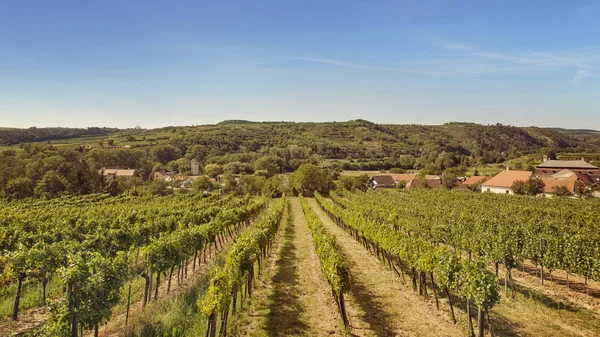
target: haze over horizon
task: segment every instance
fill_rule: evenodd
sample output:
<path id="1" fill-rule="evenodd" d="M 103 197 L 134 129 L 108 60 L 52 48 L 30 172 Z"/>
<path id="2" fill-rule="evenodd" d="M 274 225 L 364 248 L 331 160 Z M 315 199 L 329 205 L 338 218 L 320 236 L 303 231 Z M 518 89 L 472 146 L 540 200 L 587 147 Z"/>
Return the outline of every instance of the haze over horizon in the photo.
<path id="1" fill-rule="evenodd" d="M 137 126 L 152 128 L 171 125 L 211 124 L 228 119 L 316 122 L 361 119 L 388 124 L 441 124 L 452 121 L 600 130 L 600 19 L 600 0 L 571 3 L 559 1 L 508 1 L 497 3 L 432 1 L 422 2 L 374 1 L 276 1 L 174 2 L 142 1 L 65 1 L 43 2 L 6 0 L 0 3 L 0 127 L 60 126 L 69 127 L 103 126 L 125 128 Z"/>

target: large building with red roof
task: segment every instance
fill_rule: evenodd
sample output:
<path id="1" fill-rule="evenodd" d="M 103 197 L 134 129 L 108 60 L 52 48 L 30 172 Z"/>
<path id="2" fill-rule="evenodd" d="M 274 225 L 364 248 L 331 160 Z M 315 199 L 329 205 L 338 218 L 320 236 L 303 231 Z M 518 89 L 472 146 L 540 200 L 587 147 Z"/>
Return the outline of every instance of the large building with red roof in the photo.
<path id="1" fill-rule="evenodd" d="M 481 187 L 481 192 L 487 192 L 503 194 L 513 194 L 511 187 L 515 181 L 526 181 L 533 177 L 533 173 L 529 171 L 517 171 L 507 170 L 501 172 L 495 176 L 483 183 Z"/>

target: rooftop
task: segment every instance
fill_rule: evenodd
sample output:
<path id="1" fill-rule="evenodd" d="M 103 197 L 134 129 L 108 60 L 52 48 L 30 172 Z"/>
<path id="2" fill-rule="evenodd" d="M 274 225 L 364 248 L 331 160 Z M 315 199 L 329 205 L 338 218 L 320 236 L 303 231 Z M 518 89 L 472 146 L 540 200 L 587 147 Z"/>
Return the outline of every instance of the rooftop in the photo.
<path id="1" fill-rule="evenodd" d="M 489 178 L 488 176 L 473 176 L 466 178 L 466 179 L 463 183 L 463 184 L 468 185 L 476 184 L 485 180 Z"/>
<path id="2" fill-rule="evenodd" d="M 547 193 L 554 193 L 554 187 L 565 186 L 566 186 L 569 191 L 572 192 L 574 191 L 575 183 L 576 180 L 577 182 L 577 177 L 574 175 L 566 179 L 562 179 L 544 178 L 541 180 L 545 183 L 544 192 Z"/>
<path id="3" fill-rule="evenodd" d="M 381 175 L 373 177 L 373 179 L 377 184 L 378 185 L 395 185 L 395 182 L 391 175 Z"/>
<path id="4" fill-rule="evenodd" d="M 588 169 L 597 169 L 599 168 L 583 160 L 549 160 L 537 166 L 537 168 L 561 168 L 568 169 L 566 168 Z"/>
<path id="5" fill-rule="evenodd" d="M 414 173 L 410 174 L 398 174 L 390 173 L 387 175 L 391 176 L 394 181 L 404 181 L 409 182 L 417 178 L 417 174 Z"/>
<path id="6" fill-rule="evenodd" d="M 483 185 L 487 186 L 504 187 L 510 188 L 515 181 L 520 180 L 525 181 L 532 177 L 533 173 L 529 171 L 515 171 L 507 170 L 501 172 L 483 184 Z"/>
<path id="7" fill-rule="evenodd" d="M 101 169 L 100 168 L 99 173 L 106 175 L 125 176 L 134 176 L 135 172 L 135 170 L 125 169 Z"/>

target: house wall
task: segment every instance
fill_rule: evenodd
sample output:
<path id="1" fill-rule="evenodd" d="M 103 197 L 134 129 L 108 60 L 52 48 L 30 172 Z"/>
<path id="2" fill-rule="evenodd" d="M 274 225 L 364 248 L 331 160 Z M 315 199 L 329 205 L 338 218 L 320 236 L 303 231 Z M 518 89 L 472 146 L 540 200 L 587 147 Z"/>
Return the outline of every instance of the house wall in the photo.
<path id="1" fill-rule="evenodd" d="M 483 192 L 487 192 L 499 194 L 507 194 L 507 190 L 508 192 L 508 194 L 514 194 L 512 190 L 510 188 L 506 187 L 499 187 L 482 185 L 481 187 L 481 191 Z"/>

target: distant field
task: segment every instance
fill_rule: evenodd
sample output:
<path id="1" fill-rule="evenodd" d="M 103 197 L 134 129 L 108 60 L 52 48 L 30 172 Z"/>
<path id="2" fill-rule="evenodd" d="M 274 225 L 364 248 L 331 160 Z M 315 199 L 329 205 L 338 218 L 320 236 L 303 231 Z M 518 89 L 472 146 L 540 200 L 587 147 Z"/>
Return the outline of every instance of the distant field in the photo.
<path id="1" fill-rule="evenodd" d="M 342 171 L 341 173 L 342 175 L 353 176 L 359 176 L 365 174 L 366 174 L 370 177 L 376 176 L 377 175 L 381 173 L 381 171 Z"/>

